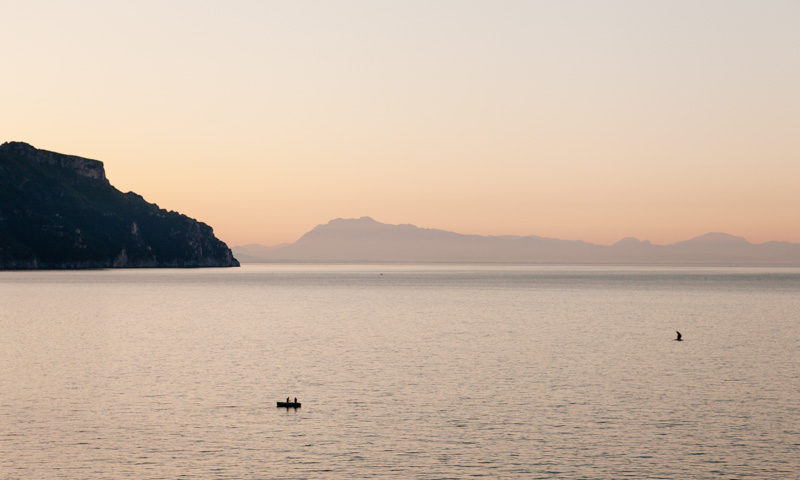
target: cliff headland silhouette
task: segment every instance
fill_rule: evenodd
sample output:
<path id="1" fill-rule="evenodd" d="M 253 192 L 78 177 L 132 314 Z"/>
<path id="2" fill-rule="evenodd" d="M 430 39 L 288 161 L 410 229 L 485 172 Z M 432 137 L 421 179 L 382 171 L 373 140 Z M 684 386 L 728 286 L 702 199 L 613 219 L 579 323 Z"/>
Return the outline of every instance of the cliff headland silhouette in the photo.
<path id="1" fill-rule="evenodd" d="M 712 233 L 669 245 L 658 245 L 632 238 L 625 238 L 610 246 L 535 236 L 492 236 L 470 235 L 435 229 L 420 228 L 413 225 L 391 225 L 378 222 L 368 216 L 357 219 L 336 219 L 314 228 L 294 243 L 270 247 L 251 245 L 233 247 L 234 254 L 243 262 L 381 262 L 422 263 L 433 262 L 458 263 L 606 264 L 668 264 L 701 265 L 800 265 L 800 245 L 787 242 L 772 242 L 753 244 L 741 237 L 720 233 Z"/>
<path id="2" fill-rule="evenodd" d="M 215 237 L 211 227 L 179 213 L 162 209 L 132 192 L 123 193 L 112 186 L 107 179 L 102 162 L 38 149 L 20 141 L 0 144 L 0 269 L 57 269 L 135 267 L 227 267 L 240 265 L 227 245 Z"/>

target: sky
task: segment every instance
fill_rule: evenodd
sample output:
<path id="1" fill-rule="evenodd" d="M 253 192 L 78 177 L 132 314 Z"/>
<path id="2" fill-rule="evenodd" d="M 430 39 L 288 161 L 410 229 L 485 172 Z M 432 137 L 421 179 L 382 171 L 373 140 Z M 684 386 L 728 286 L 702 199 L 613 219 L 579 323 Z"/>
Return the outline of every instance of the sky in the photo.
<path id="1" fill-rule="evenodd" d="M 208 223 L 227 245 L 292 243 L 310 229 L 331 219 L 370 216 L 381 222 L 488 235 L 534 235 L 609 244 L 630 236 L 662 245 L 716 231 L 739 235 L 755 243 L 773 240 L 800 242 L 800 1 L 758 1 L 475 1 L 471 0 L 323 1 L 82 1 L 0 0 L 0 141 L 24 141 L 39 148 L 103 161 L 111 185 Z"/>

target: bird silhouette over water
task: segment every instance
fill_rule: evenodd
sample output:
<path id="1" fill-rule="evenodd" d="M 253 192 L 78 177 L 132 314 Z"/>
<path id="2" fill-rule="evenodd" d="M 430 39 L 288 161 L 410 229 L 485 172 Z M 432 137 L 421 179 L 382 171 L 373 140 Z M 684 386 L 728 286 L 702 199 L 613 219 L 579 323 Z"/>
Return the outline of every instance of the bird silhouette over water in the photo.
<path id="1" fill-rule="evenodd" d="M 682 336 L 680 332 L 678 331 L 676 331 L 677 335 L 676 341 L 682 341 Z"/>

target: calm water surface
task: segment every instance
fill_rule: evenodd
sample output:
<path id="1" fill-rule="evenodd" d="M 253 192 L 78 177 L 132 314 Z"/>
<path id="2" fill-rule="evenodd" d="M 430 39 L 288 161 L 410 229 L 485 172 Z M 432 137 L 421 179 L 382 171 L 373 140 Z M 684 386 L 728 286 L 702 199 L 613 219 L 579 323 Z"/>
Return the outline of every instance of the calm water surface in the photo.
<path id="1" fill-rule="evenodd" d="M 800 269 L 444 266 L 248 266 L 236 269 L 91 271 L 77 272 L 0 272 L 0 479 L 120 479 L 533 478 L 764 478 L 800 478 Z M 277 409 L 274 402 L 296 396 L 304 405 L 298 410 Z M 680 329 L 685 341 L 672 340 Z"/>

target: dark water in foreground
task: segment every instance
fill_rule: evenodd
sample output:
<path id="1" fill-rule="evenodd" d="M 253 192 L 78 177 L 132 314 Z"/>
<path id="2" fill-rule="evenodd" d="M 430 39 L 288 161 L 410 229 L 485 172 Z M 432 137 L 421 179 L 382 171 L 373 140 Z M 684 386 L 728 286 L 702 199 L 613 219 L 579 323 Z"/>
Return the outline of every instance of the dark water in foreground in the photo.
<path id="1" fill-rule="evenodd" d="M 0 479 L 123 479 L 514 478 L 800 478 L 800 269 L 404 266 L 246 266 L 239 269 L 60 272 L 0 272 Z M 304 403 L 300 410 L 276 409 L 275 402 L 291 395 Z M 685 342 L 674 342 L 675 330 L 683 332 Z"/>

